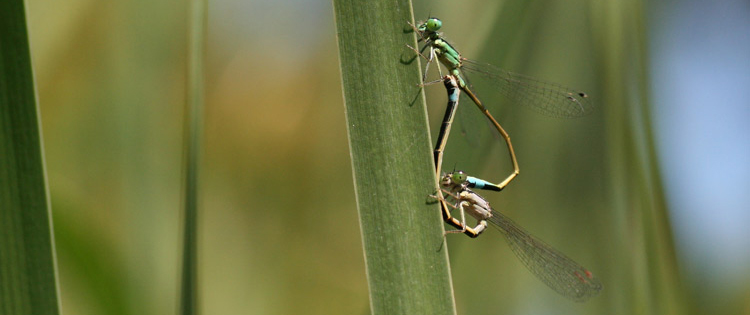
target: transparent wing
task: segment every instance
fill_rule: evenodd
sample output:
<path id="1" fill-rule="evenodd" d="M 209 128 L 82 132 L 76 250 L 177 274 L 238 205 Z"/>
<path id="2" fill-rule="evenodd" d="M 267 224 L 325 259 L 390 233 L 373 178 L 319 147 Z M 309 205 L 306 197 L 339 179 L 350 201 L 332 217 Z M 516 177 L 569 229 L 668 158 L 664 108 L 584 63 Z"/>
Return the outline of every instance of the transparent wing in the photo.
<path id="1" fill-rule="evenodd" d="M 581 91 L 568 88 L 558 84 L 542 81 L 532 77 L 507 71 L 485 63 L 464 59 L 462 70 L 484 77 L 489 80 L 495 89 L 515 103 L 532 109 L 544 115 L 562 118 L 572 118 L 584 116 L 590 114 L 594 108 L 587 94 Z"/>
<path id="2" fill-rule="evenodd" d="M 602 287 L 601 282 L 589 271 L 563 254 L 531 235 L 506 216 L 497 211 L 493 211 L 493 216 L 488 220 L 504 234 L 512 250 L 516 255 L 530 271 L 551 288 L 560 294 L 575 301 L 582 302 L 598 294 Z"/>

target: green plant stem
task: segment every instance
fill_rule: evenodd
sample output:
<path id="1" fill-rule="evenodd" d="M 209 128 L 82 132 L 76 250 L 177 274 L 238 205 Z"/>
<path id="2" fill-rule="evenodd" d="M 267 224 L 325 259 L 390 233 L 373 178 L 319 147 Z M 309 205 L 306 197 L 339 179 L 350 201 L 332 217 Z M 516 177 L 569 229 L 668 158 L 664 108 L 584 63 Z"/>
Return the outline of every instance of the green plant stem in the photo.
<path id="1" fill-rule="evenodd" d="M 0 1 L 0 314 L 58 314 L 59 310 L 51 215 L 49 207 L 40 127 L 23 1 L 17 0 Z"/>
<path id="2" fill-rule="evenodd" d="M 405 22 L 413 20 L 409 1 L 368 1 L 334 0 L 334 6 L 350 148 L 368 279 L 372 314 L 455 314 L 452 287 L 439 207 L 427 196 L 435 192 L 436 184 L 423 92 L 417 86 L 420 82 L 419 62 L 405 44 L 416 45 L 415 36 Z"/>
<path id="3" fill-rule="evenodd" d="M 199 307 L 198 303 L 197 246 L 199 190 L 198 186 L 202 127 L 204 103 L 204 91 L 203 68 L 206 16 L 206 0 L 192 0 L 189 7 L 188 61 L 187 65 L 188 73 L 186 89 L 187 93 L 185 111 L 184 149 L 185 147 L 183 168 L 184 180 L 184 198 L 183 251 L 180 304 L 180 315 L 191 315 L 198 314 Z"/>

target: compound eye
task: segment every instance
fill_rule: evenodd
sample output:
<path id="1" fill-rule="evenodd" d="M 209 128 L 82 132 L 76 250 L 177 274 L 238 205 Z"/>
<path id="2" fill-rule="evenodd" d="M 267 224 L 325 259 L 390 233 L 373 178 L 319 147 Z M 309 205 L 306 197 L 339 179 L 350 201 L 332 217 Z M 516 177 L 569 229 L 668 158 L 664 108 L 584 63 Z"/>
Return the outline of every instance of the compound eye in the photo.
<path id="1" fill-rule="evenodd" d="M 454 183 L 459 184 L 464 183 L 467 179 L 467 175 L 462 171 L 457 171 L 452 174 L 452 179 Z"/>
<path id="2" fill-rule="evenodd" d="M 427 30 L 430 31 L 434 32 L 439 30 L 441 28 L 442 24 L 442 22 L 437 18 L 430 18 L 425 22 Z"/>

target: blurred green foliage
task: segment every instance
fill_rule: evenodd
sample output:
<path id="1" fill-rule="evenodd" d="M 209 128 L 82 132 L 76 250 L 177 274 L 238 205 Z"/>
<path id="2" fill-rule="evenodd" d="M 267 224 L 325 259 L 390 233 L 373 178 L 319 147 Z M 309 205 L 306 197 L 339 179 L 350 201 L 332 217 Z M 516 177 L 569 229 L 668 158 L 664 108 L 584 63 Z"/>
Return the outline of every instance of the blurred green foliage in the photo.
<path id="1" fill-rule="evenodd" d="M 431 14 L 442 18 L 446 35 L 468 57 L 589 92 L 599 111 L 579 120 L 554 120 L 517 107 L 505 106 L 496 115 L 514 140 L 522 174 L 504 192 L 488 196 L 494 207 L 596 273 L 605 284 L 601 295 L 585 304 L 573 304 L 551 291 L 524 269 L 494 230 L 474 240 L 458 236 L 448 237 L 458 314 L 548 313 L 565 314 L 687 314 L 693 309 L 681 287 L 652 144 L 648 116 L 644 3 L 637 1 L 444 1 L 415 4 L 416 20 Z M 199 232 L 200 305 L 203 314 L 365 314 L 369 306 L 361 239 L 354 197 L 331 4 L 327 2 L 227 1 L 210 3 L 207 42 L 205 96 L 206 101 Z M 179 283 L 182 131 L 186 68 L 186 4 L 178 1 L 125 1 L 103 2 L 81 0 L 62 3 L 28 2 L 28 10 L 56 234 L 63 309 L 68 314 L 175 314 Z M 504 146 L 492 145 L 483 161 L 461 160 L 466 144 L 456 132 L 448 147 L 445 168 L 455 165 L 478 174 L 505 174 L 508 165 Z M 427 88 L 431 127 L 436 131 L 446 102 L 443 89 Z M 488 102 L 503 102 L 480 90 Z"/>

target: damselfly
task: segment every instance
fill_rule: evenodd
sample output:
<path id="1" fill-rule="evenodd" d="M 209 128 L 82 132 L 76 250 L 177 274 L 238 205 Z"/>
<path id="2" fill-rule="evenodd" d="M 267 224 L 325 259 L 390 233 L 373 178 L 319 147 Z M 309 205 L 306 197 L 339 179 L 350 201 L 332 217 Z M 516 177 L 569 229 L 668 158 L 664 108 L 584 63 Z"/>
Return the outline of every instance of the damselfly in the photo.
<path id="1" fill-rule="evenodd" d="M 506 179 L 499 183 L 490 185 L 485 188 L 499 191 L 509 184 L 520 172 L 514 150 L 508 134 L 492 115 L 466 83 L 464 71 L 472 71 L 488 78 L 499 91 L 510 98 L 512 102 L 530 107 L 546 115 L 558 117 L 577 117 L 586 115 L 592 111 L 592 106 L 586 93 L 570 89 L 557 84 L 544 82 L 530 77 L 509 72 L 487 64 L 482 64 L 465 58 L 448 42 L 444 39 L 439 31 L 443 23 L 438 19 L 433 17 L 415 25 L 408 23 L 419 37 L 420 42 L 424 41 L 425 45 L 419 50 L 409 46 L 413 50 L 428 61 L 422 78 L 424 83 L 428 72 L 429 66 L 436 58 L 441 62 L 437 63 L 438 71 L 442 74 L 440 63 L 448 68 L 450 74 L 442 77 L 448 93 L 448 104 L 436 145 L 434 155 L 436 166 L 436 176 L 440 177 L 441 171 L 442 157 L 449 134 L 451 125 L 458 107 L 460 92 L 462 91 L 475 103 L 478 108 L 505 140 L 513 166 L 513 171 Z M 423 55 L 424 50 L 429 47 L 429 58 Z"/>
<path id="2" fill-rule="evenodd" d="M 488 222 L 495 226 L 505 237 L 512 250 L 528 269 L 543 282 L 558 293 L 572 300 L 582 302 L 598 294 L 602 288 L 602 284 L 591 272 L 563 254 L 530 234 L 502 213 L 494 210 L 487 200 L 469 188 L 482 184 L 483 180 L 470 177 L 459 171 L 444 175 L 441 180 L 441 192 L 433 197 L 440 200 L 443 207 L 445 221 L 460 229 L 445 232 L 449 233 L 464 233 L 472 237 L 478 237 L 486 228 Z M 466 223 L 466 213 L 478 220 L 475 227 L 468 227 Z M 460 213 L 460 220 L 450 215 L 451 209 L 458 209 Z M 446 193 L 445 199 L 442 193 Z"/>
<path id="3" fill-rule="evenodd" d="M 420 56 L 426 59 L 427 63 L 423 76 L 423 82 L 426 78 L 430 64 L 436 59 L 440 61 L 456 79 L 459 86 L 484 113 L 486 109 L 465 81 L 465 72 L 473 72 L 490 80 L 495 88 L 510 99 L 514 103 L 529 107 L 545 115 L 556 117 L 579 117 L 592 113 L 593 107 L 586 93 L 568 88 L 558 84 L 546 82 L 527 76 L 506 71 L 491 65 L 464 58 L 442 35 L 439 31 L 443 23 L 437 18 L 432 17 L 415 25 L 408 23 L 419 37 L 418 41 L 424 41 L 425 45 L 419 50 L 409 46 L 413 50 Z M 430 47 L 428 56 L 424 56 L 423 51 Z M 437 64 L 441 76 L 440 64 Z"/>

